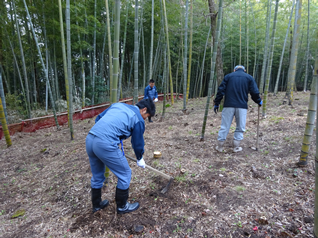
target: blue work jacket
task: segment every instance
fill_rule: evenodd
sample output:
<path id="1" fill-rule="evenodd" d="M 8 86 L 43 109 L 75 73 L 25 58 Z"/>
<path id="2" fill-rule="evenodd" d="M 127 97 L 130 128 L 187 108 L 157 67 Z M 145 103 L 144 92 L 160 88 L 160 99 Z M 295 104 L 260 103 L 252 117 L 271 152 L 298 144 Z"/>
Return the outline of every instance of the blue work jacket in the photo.
<path id="1" fill-rule="evenodd" d="M 243 69 L 238 69 L 236 71 L 226 75 L 223 80 L 218 89 L 216 97 L 214 101 L 215 105 L 219 105 L 224 95 L 225 96 L 224 103 L 224 107 L 243 108 L 248 110 L 248 93 L 250 93 L 252 99 L 255 103 L 259 104 L 261 101 L 258 88 L 254 79 L 251 75 L 245 73 Z"/>
<path id="2" fill-rule="evenodd" d="M 142 158 L 144 151 L 144 141 L 143 134 L 145 130 L 145 123 L 140 113 L 140 109 L 136 106 L 128 105 L 124 103 L 114 103 L 107 109 L 97 116 L 95 120 L 95 125 L 91 128 L 90 133 L 112 144 L 117 146 L 120 142 L 120 141 L 128 138 L 131 136 L 131 141 L 137 160 L 139 160 Z"/>
<path id="3" fill-rule="evenodd" d="M 158 98 L 158 93 L 156 89 L 156 87 L 155 85 L 152 89 L 149 85 L 145 88 L 144 93 L 144 99 L 145 99 L 149 98 L 153 100 L 153 99 Z"/>

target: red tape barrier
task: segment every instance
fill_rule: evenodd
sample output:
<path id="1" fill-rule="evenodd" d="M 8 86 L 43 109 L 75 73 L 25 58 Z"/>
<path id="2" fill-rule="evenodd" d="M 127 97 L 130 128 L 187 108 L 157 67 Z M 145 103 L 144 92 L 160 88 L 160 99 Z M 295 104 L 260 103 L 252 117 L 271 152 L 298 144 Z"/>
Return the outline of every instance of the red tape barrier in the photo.
<path id="1" fill-rule="evenodd" d="M 49 115 L 47 116 L 41 117 L 24 120 L 22 122 L 8 125 L 10 135 L 14 135 L 17 132 L 34 132 L 40 129 L 56 126 L 54 118 L 54 115 Z M 81 120 L 94 117 L 102 112 L 109 107 L 110 103 L 103 103 L 105 104 L 100 104 L 92 106 L 88 106 L 80 110 L 76 110 L 73 114 L 73 121 L 77 120 Z M 62 125 L 68 123 L 68 116 L 67 112 L 62 112 L 64 113 L 57 114 L 57 118 L 59 125 Z M 133 103 L 133 98 L 126 98 L 119 101 L 130 105 L 134 104 Z M 3 134 L 3 130 L 1 125 L 0 127 L 0 141 L 4 135 Z M 158 100 L 163 101 L 163 94 L 158 94 Z M 138 99 L 139 100 L 143 99 L 143 96 L 139 96 Z M 183 95 L 179 93 L 179 98 L 181 99 Z M 176 98 L 176 93 L 174 93 L 174 98 Z M 171 96 L 168 93 L 167 96 Z"/>

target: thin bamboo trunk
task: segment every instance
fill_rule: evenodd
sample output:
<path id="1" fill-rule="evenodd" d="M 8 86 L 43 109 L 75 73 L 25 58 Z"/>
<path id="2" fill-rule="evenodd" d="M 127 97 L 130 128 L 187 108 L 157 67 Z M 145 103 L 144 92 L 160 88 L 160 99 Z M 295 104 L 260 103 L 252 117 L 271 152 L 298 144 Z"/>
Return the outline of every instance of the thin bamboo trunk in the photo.
<path id="1" fill-rule="evenodd" d="M 179 96 L 178 91 L 178 78 L 179 64 L 180 51 L 180 47 L 178 53 L 177 67 L 176 72 L 176 100 L 178 100 L 178 94 Z"/>
<path id="2" fill-rule="evenodd" d="M 5 29 L 7 37 L 9 42 L 13 57 L 15 68 L 17 71 L 21 87 L 23 98 L 24 96 L 25 102 L 25 106 L 27 111 L 28 111 L 28 107 L 26 97 L 25 90 L 23 84 L 23 82 L 21 74 L 18 63 L 14 50 L 13 46 L 11 42 L 11 40 L 6 30 Z M 16 85 L 15 88 L 15 95 L 17 95 L 16 90 Z"/>
<path id="3" fill-rule="evenodd" d="M 318 236 L 318 188 L 317 190 L 318 186 L 318 140 L 316 139 L 316 143 L 315 158 L 315 183 L 315 189 L 314 214 L 314 227 L 313 231 L 314 235 L 314 238 L 317 238 Z M 316 56 L 314 69 L 313 76 L 313 82 L 317 83 L 316 84 L 316 90 L 318 90 L 318 51 L 316 51 Z M 316 30 L 316 37 L 315 35 L 316 41 L 316 45 L 318 45 L 318 30 Z M 316 138 L 317 138 L 318 138 L 318 130 L 316 129 Z M 316 128 L 317 128 L 318 128 L 318 120 L 316 120 Z M 316 115 L 316 118 L 318 118 L 318 115 Z"/>
<path id="4" fill-rule="evenodd" d="M 1 61 L 0 63 L 0 70 L 2 73 L 6 87 L 9 94 L 11 94 L 10 85 L 7 80 L 5 74 L 5 73 L 1 64 Z"/>
<path id="5" fill-rule="evenodd" d="M 118 102 L 121 94 L 122 93 L 120 93 L 122 89 L 122 80 L 124 64 L 125 53 L 126 43 L 127 29 L 128 15 L 128 11 L 130 4 L 127 4 L 126 9 L 126 17 L 125 24 L 124 35 L 124 39 L 122 49 L 121 66 L 120 71 L 119 82 L 117 96 L 117 100 Z"/>
<path id="6" fill-rule="evenodd" d="M 146 80 L 146 70 L 145 66 L 146 68 L 145 56 L 144 37 L 143 22 L 142 18 L 141 20 L 141 28 L 142 38 L 141 36 L 142 40 L 142 44 L 143 56 L 143 64 L 142 62 L 143 68 L 143 88 L 145 88 Z"/>
<path id="7" fill-rule="evenodd" d="M 293 99 L 293 93 L 295 82 L 296 71 L 298 54 L 299 41 L 299 37 L 301 21 L 302 1 L 303 0 L 298 0 L 296 8 L 296 12 L 294 32 L 293 37 L 291 54 L 289 67 L 288 74 L 288 85 L 287 94 L 289 102 L 289 106 L 293 104 L 294 97 Z"/>
<path id="8" fill-rule="evenodd" d="M 208 43 L 209 37 L 210 37 L 211 25 L 208 32 L 208 33 L 206 42 L 204 52 L 202 63 L 201 72 L 200 86 L 198 87 L 200 88 L 199 97 L 203 96 L 202 95 L 202 87 L 203 75 L 204 69 L 205 59 L 206 51 Z"/>
<path id="9" fill-rule="evenodd" d="M 7 123 L 8 121 L 6 106 L 5 95 L 3 85 L 2 77 L 2 73 L 0 70 L 0 95 L 2 102 L 3 109 L 6 121 Z"/>
<path id="10" fill-rule="evenodd" d="M 135 105 L 138 101 L 138 61 L 139 57 L 138 56 L 139 52 L 138 45 L 138 0 L 135 0 L 135 18 L 134 41 L 134 94 L 133 101 Z"/>
<path id="11" fill-rule="evenodd" d="M 16 10 L 15 1 L 13 0 L 13 4 L 14 8 L 15 16 L 16 29 L 19 43 L 20 52 L 21 56 L 23 73 L 24 77 L 25 86 L 26 104 L 27 108 L 28 118 L 32 118 L 30 105 L 29 88 L 28 79 L 27 74 L 25 61 L 23 48 L 21 39 L 20 34 L 20 30 L 17 17 Z"/>
<path id="12" fill-rule="evenodd" d="M 186 107 L 186 101 L 187 83 L 187 44 L 188 26 L 188 10 L 189 0 L 186 0 L 185 18 L 185 28 L 184 39 L 185 37 L 184 44 L 184 52 L 183 69 L 183 74 L 184 78 L 183 87 L 183 112 L 186 112 L 187 108 Z"/>
<path id="13" fill-rule="evenodd" d="M 256 72 L 257 56 L 257 41 L 256 26 L 255 15 L 253 9 L 253 8 L 250 1 L 249 1 L 252 12 L 253 18 L 254 31 L 255 47 L 254 52 L 255 50 L 254 55 L 254 60 L 253 73 L 253 77 L 255 80 Z"/>
<path id="14" fill-rule="evenodd" d="M 154 0 L 152 0 L 152 7 L 151 24 L 151 34 L 150 51 L 150 55 L 149 72 L 149 79 L 152 79 L 153 69 L 153 49 L 154 33 Z"/>
<path id="15" fill-rule="evenodd" d="M 72 92 L 73 88 L 72 71 L 72 66 L 71 44 L 71 38 L 70 15 L 70 0 L 66 0 L 66 9 L 65 13 L 66 19 L 66 25 L 67 45 L 67 73 L 68 77 L 69 95 L 69 123 L 71 140 L 75 139 L 74 138 L 73 127 L 73 96 Z"/>
<path id="16" fill-rule="evenodd" d="M 264 93 L 262 109 L 262 115 L 264 119 L 266 117 L 267 99 L 271 74 L 273 59 L 274 50 L 275 42 L 275 37 L 277 21 L 277 16 L 278 10 L 279 0 L 276 0 L 275 11 L 273 26 L 271 40 L 270 54 L 269 63 L 267 67 L 267 72 L 265 88 Z"/>
<path id="17" fill-rule="evenodd" d="M 96 70 L 95 66 L 96 58 L 96 20 L 97 22 L 96 15 L 96 4 L 97 0 L 94 0 L 94 24 L 93 41 L 93 51 L 92 62 L 93 60 L 92 69 L 92 92 L 91 105 L 94 105 L 95 103 L 95 80 Z M 108 8 L 108 4 L 106 4 L 106 13 L 107 17 L 109 17 Z M 108 1 L 106 0 L 105 0 L 106 2 Z"/>
<path id="18" fill-rule="evenodd" d="M 308 66 L 309 52 L 309 48 L 310 42 L 309 38 L 310 22 L 310 0 L 308 0 L 308 14 L 307 31 L 307 46 L 305 62 L 306 66 L 305 71 L 304 88 L 304 92 L 306 92 L 307 88 L 308 72 Z"/>
<path id="19" fill-rule="evenodd" d="M 70 124 L 71 120 L 71 116 L 70 103 L 69 105 L 70 100 L 69 95 L 70 95 L 69 90 L 68 71 L 66 53 L 65 44 L 64 31 L 63 20 L 62 9 L 61 0 L 58 0 L 59 8 L 59 19 L 60 23 L 61 41 L 62 50 L 63 64 L 64 76 L 66 96 L 67 105 L 68 115 L 68 124 L 69 128 L 71 128 Z"/>
<path id="20" fill-rule="evenodd" d="M 209 85 L 207 100 L 205 111 L 205 113 L 203 123 L 201 136 L 201 140 L 204 140 L 204 136 L 206 124 L 208 113 L 210 101 L 212 93 L 212 86 L 215 70 L 216 59 L 218 48 L 218 44 L 220 33 L 220 29 L 222 17 L 223 9 L 223 0 L 219 0 L 219 7 L 218 14 L 217 27 L 215 32 L 215 36 L 213 50 L 212 60 L 211 75 Z"/>
<path id="21" fill-rule="evenodd" d="M 10 147 L 12 144 L 8 128 L 6 119 L 3 108 L 2 103 L 1 96 L 0 98 L 0 121 L 2 125 L 3 134 L 4 134 L 6 141 L 7 147 Z"/>
<path id="22" fill-rule="evenodd" d="M 120 0 L 116 0 L 115 3 L 115 15 L 114 34 L 114 51 L 113 64 L 114 68 L 113 70 L 113 74 L 112 81 L 113 79 L 112 86 L 112 96 L 111 101 L 112 103 L 116 103 L 117 101 L 117 89 L 118 83 L 119 63 L 119 49 L 120 29 Z"/>
<path id="23" fill-rule="evenodd" d="M 288 36 L 289 30 L 291 23 L 292 16 L 293 14 L 293 10 L 295 5 L 295 1 L 293 0 L 292 9 L 290 14 L 288 26 L 286 32 L 285 38 L 282 51 L 280 59 L 279 69 L 278 70 L 276 82 L 275 84 L 274 95 L 276 95 L 278 91 L 278 87 L 280 76 L 281 71 L 282 67 L 283 60 L 285 49 L 286 43 Z"/>
<path id="24" fill-rule="evenodd" d="M 163 47 L 164 49 L 164 62 L 163 79 L 164 84 L 163 89 L 164 94 L 163 103 L 163 109 L 162 114 L 160 120 L 161 121 L 165 120 L 164 119 L 166 107 L 166 101 L 167 85 L 168 76 L 167 69 L 167 47 L 164 43 Z"/>
<path id="25" fill-rule="evenodd" d="M 266 31 L 265 42 L 264 51 L 262 68 L 260 81 L 259 88 L 260 90 L 258 91 L 262 94 L 263 94 L 265 74 L 266 69 L 267 65 L 268 57 L 268 51 L 269 33 L 270 28 L 271 12 L 271 0 L 268 0 L 267 11 L 267 13 L 266 18 L 267 16 L 266 23 Z"/>
<path id="26" fill-rule="evenodd" d="M 189 94 L 190 84 L 191 73 L 192 57 L 192 49 L 193 31 L 193 1 L 195 0 L 192 0 L 190 8 L 190 29 L 189 50 L 189 59 L 188 70 L 187 87 L 186 102 L 188 103 Z"/>
<path id="27" fill-rule="evenodd" d="M 42 56 L 41 51 L 42 50 L 40 50 L 37 38 L 35 34 L 35 30 L 34 30 L 30 15 L 28 9 L 27 5 L 25 1 L 26 0 L 23 0 L 29 22 L 29 24 L 31 27 L 33 35 L 37 48 L 39 57 L 40 57 L 41 64 L 44 71 L 45 73 L 46 69 Z M 55 105 L 53 98 L 52 93 L 50 86 L 48 77 L 46 77 L 46 81 L 48 85 L 50 100 L 52 105 L 53 113 L 56 125 L 59 130 L 59 126 L 56 114 Z M 45 75 L 47 75 L 46 73 Z"/>
<path id="28" fill-rule="evenodd" d="M 57 100 L 61 99 L 60 98 L 59 84 L 58 79 L 57 69 L 56 56 L 55 46 L 55 42 L 54 40 L 53 47 L 54 53 L 53 51 L 54 57 L 54 70 L 55 82 L 56 92 Z"/>
<path id="29" fill-rule="evenodd" d="M 171 103 L 172 105 L 174 104 L 173 89 L 173 83 L 172 74 L 171 63 L 170 50 L 169 35 L 167 15 L 166 11 L 165 0 L 161 0 L 163 1 L 163 6 L 165 22 L 166 37 L 167 51 L 168 57 L 168 61 L 169 69 L 168 67 L 169 72 L 170 80 L 169 79 L 170 85 Z"/>

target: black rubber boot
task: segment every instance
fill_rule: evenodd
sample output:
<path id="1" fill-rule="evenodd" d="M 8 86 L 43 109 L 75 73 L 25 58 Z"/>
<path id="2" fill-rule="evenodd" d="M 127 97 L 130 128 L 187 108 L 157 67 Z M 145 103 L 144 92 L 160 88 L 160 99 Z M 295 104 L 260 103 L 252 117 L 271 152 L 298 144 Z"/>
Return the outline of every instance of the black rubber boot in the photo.
<path id="1" fill-rule="evenodd" d="M 93 213 L 94 213 L 108 206 L 109 205 L 109 201 L 107 200 L 101 200 L 101 192 L 102 188 L 98 189 L 91 188 L 91 196 L 93 207 Z"/>
<path id="2" fill-rule="evenodd" d="M 120 214 L 128 213 L 136 210 L 139 208 L 139 204 L 138 202 L 134 203 L 131 204 L 127 202 L 129 193 L 129 188 L 125 190 L 118 189 L 116 186 L 116 194 L 115 198 L 117 206 L 117 213 Z"/>
<path id="3" fill-rule="evenodd" d="M 151 120 L 151 116 L 150 117 L 149 115 L 148 120 L 151 124 L 153 121 Z"/>

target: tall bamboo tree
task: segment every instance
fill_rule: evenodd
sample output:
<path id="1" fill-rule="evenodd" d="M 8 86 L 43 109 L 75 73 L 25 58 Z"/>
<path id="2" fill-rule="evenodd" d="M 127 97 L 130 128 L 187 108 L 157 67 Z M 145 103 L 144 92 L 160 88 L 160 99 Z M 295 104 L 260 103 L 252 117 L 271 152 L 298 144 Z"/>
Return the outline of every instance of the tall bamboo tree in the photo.
<path id="1" fill-rule="evenodd" d="M 78 21 L 77 18 L 77 8 L 75 7 L 76 20 L 76 24 L 78 29 L 78 41 L 80 45 L 80 55 L 81 69 L 82 87 L 82 108 L 86 107 L 85 106 L 85 95 L 86 91 L 85 82 L 85 71 L 84 67 L 83 56 L 81 40 L 80 34 Z M 74 0 L 74 4 L 76 4 L 76 0 Z"/>
<path id="2" fill-rule="evenodd" d="M 202 63 L 201 72 L 201 76 L 199 90 L 199 97 L 203 96 L 202 95 L 202 89 L 203 75 L 205 62 L 206 48 L 207 50 L 208 41 L 210 36 L 211 26 L 210 27 L 208 33 L 206 42 L 204 52 Z"/>
<path id="3" fill-rule="evenodd" d="M 188 14 L 189 0 L 186 0 L 185 18 L 185 22 L 184 45 L 184 50 L 183 70 L 183 76 L 184 80 L 183 89 L 183 112 L 186 112 L 187 108 L 186 107 L 186 101 L 187 83 L 187 44 L 188 26 Z"/>
<path id="4" fill-rule="evenodd" d="M 282 67 L 282 65 L 284 54 L 286 43 L 288 37 L 289 29 L 291 24 L 292 14 L 293 16 L 293 11 L 295 4 L 295 0 L 293 0 L 292 8 L 291 11 L 289 19 L 288 27 L 287 28 L 284 42 L 281 55 L 280 60 L 279 67 L 277 75 L 276 83 L 275 84 L 274 95 L 276 95 L 278 91 L 278 85 L 281 71 Z"/>
<path id="5" fill-rule="evenodd" d="M 27 15 L 29 21 L 29 25 L 30 25 L 32 30 L 33 36 L 34 39 L 37 47 L 38 53 L 41 63 L 44 73 L 45 71 L 46 72 L 46 68 L 42 57 L 41 50 L 40 50 L 38 42 L 32 22 L 25 0 L 23 0 Z M 48 77 L 47 78 L 47 74 L 45 73 L 46 77 L 46 81 L 48 85 L 48 89 L 51 103 L 52 105 L 53 113 L 55 121 L 57 128 L 59 128 L 59 126 L 56 114 L 55 105 L 53 98 L 51 89 Z"/>
<path id="6" fill-rule="evenodd" d="M 116 0 L 115 3 L 115 16 L 114 35 L 114 50 L 113 67 L 114 67 L 113 71 L 113 75 L 112 80 L 113 80 L 112 85 L 112 92 L 111 97 L 112 95 L 111 101 L 112 103 L 116 103 L 117 101 L 117 89 L 118 83 L 119 63 L 119 48 L 120 28 L 120 0 Z"/>
<path id="7" fill-rule="evenodd" d="M 134 39 L 134 96 L 133 98 L 135 105 L 138 101 L 138 61 L 139 57 L 138 56 L 139 52 L 138 45 L 138 0 L 135 0 L 135 20 Z"/>
<path id="8" fill-rule="evenodd" d="M 265 87 L 263 100 L 262 111 L 262 115 L 264 119 L 266 116 L 267 98 L 269 86 L 270 79 L 271 77 L 271 73 L 273 60 L 275 41 L 275 37 L 277 21 L 277 17 L 279 1 L 280 0 L 276 0 L 275 11 L 273 23 L 272 33 L 271 40 L 270 52 L 269 59 L 269 63 L 267 67 L 267 70 Z"/>
<path id="9" fill-rule="evenodd" d="M 193 4 L 194 0 L 191 1 L 190 12 L 190 31 L 189 48 L 189 58 L 188 71 L 187 86 L 187 90 L 186 99 L 188 103 L 189 94 L 190 84 L 191 73 L 192 55 L 192 49 L 193 31 Z"/>
<path id="10" fill-rule="evenodd" d="M 172 73 L 171 64 L 170 47 L 169 40 L 169 36 L 168 23 L 166 11 L 165 0 L 161 0 L 163 1 L 163 6 L 165 22 L 166 38 L 167 52 L 168 56 L 169 74 L 170 81 L 169 79 L 170 84 L 170 88 L 171 102 L 172 106 L 174 104 L 173 87 Z"/>
<path id="11" fill-rule="evenodd" d="M 271 0 L 268 0 L 266 20 L 266 32 L 264 50 L 263 59 L 261 75 L 259 87 L 261 89 L 259 90 L 261 94 L 263 93 L 264 85 L 265 74 L 268 58 L 268 52 L 269 34 L 270 27 L 271 13 Z"/>
<path id="12" fill-rule="evenodd" d="M 221 23 L 222 19 L 223 7 L 223 0 L 219 0 L 219 4 L 218 17 L 216 29 L 215 34 L 213 49 L 212 61 L 211 74 L 210 78 L 209 85 L 207 100 L 206 104 L 205 113 L 204 117 L 203 122 L 201 137 L 201 141 L 204 140 L 204 136 L 206 124 L 208 113 L 210 101 L 212 93 L 212 89 L 213 81 L 215 70 L 216 58 L 218 49 L 218 45 L 220 34 Z"/>
<path id="13" fill-rule="evenodd" d="M 72 103 L 73 99 L 72 88 L 73 90 L 72 75 L 72 67 L 71 61 L 72 57 L 71 52 L 71 35 L 70 28 L 71 30 L 70 23 L 70 0 L 66 0 L 66 9 L 65 13 L 66 19 L 66 25 L 67 45 L 67 73 L 68 77 L 69 95 L 69 124 L 70 130 L 71 140 L 73 140 L 73 105 Z"/>
<path id="14" fill-rule="evenodd" d="M 17 71 L 21 87 L 22 94 L 23 98 L 24 96 L 25 102 L 26 111 L 28 111 L 28 107 L 26 97 L 25 91 L 21 74 L 17 59 L 16 55 L 14 51 L 13 44 L 12 45 L 11 40 L 6 30 L 5 28 L 5 30 L 6 34 L 8 39 L 12 54 L 14 62 L 14 73 L 16 69 L 16 71 Z M 15 88 L 15 95 L 16 93 L 16 86 Z"/>
<path id="15" fill-rule="evenodd" d="M 314 213 L 314 237 L 317 238 L 318 236 L 318 189 L 315 189 L 315 200 L 314 204 L 315 208 Z M 316 139 L 315 167 L 315 188 L 318 188 L 318 140 Z M 316 83 L 316 91 L 318 88 L 318 51 L 316 51 L 316 55 L 315 64 L 313 75 L 313 81 L 317 82 Z M 315 35 L 316 41 L 316 45 L 318 45 L 318 30 L 316 30 L 316 37 Z M 318 120 L 316 120 L 316 128 L 318 128 Z M 316 130 L 316 138 L 318 138 L 318 130 Z M 316 115 L 316 118 L 318 118 L 318 115 Z"/>
<path id="16" fill-rule="evenodd" d="M 306 63 L 305 73 L 304 88 L 304 92 L 306 92 L 307 88 L 308 72 L 308 67 L 309 51 L 310 40 L 309 38 L 310 22 L 310 0 L 308 0 L 308 14 L 307 31 L 307 45 L 306 56 L 305 61 L 306 61 L 305 65 Z"/>
<path id="17" fill-rule="evenodd" d="M 150 51 L 150 56 L 149 61 L 150 59 L 149 68 L 149 79 L 153 79 L 152 78 L 153 71 L 152 73 L 153 67 L 153 48 L 154 32 L 154 0 L 152 0 L 152 5 L 151 22 L 151 34 Z"/>
<path id="18" fill-rule="evenodd" d="M 110 20 L 109 5 L 108 0 L 105 0 L 106 10 L 107 29 L 108 41 L 109 58 L 109 62 L 108 65 L 109 71 L 110 93 L 110 98 L 112 98 L 112 92 L 113 84 L 112 86 L 113 78 L 113 73 L 112 56 L 112 48 L 111 39 L 110 24 Z"/>
<path id="19" fill-rule="evenodd" d="M 303 0 L 298 0 L 296 7 L 296 13 L 294 30 L 293 37 L 291 54 L 290 58 L 290 62 L 288 72 L 288 83 L 287 94 L 289 102 L 289 105 L 292 105 L 293 101 L 293 93 L 295 82 L 296 71 L 298 54 L 299 41 L 299 37 L 301 21 L 302 1 Z"/>
<path id="20" fill-rule="evenodd" d="M 68 125 L 71 130 L 71 117 L 72 111 L 70 107 L 70 95 L 69 90 L 70 92 L 69 85 L 69 81 L 68 70 L 65 45 L 64 31 L 63 20 L 62 7 L 61 0 L 58 0 L 59 8 L 59 19 L 60 23 L 61 41 L 62 50 L 63 64 L 64 75 L 66 96 L 68 115 Z M 70 131 L 71 135 L 71 139 L 73 133 L 74 132 Z"/>
<path id="21" fill-rule="evenodd" d="M 0 69 L 0 95 L 2 102 L 3 109 L 5 116 L 6 122 L 8 122 L 8 120 L 6 106 L 5 96 L 3 86 L 2 76 L 2 72 Z"/>
<path id="22" fill-rule="evenodd" d="M 163 103 L 163 109 L 162 114 L 160 120 L 161 121 L 165 120 L 164 119 L 166 107 L 166 101 L 167 85 L 168 76 L 167 69 L 167 47 L 164 43 L 163 45 L 164 57 L 164 62 L 163 79 L 163 83 L 164 85 L 163 90 L 164 94 Z"/>
<path id="23" fill-rule="evenodd" d="M 31 118 L 30 98 L 29 93 L 29 86 L 26 67 L 25 61 L 23 48 L 21 39 L 20 34 L 20 30 L 17 17 L 16 10 L 15 1 L 13 0 L 13 4 L 14 8 L 15 16 L 16 30 L 18 38 L 20 51 L 21 56 L 23 73 L 24 77 L 25 87 L 26 103 L 28 115 L 28 118 Z"/>
<path id="24" fill-rule="evenodd" d="M 6 118 L 4 113 L 2 101 L 0 96 L 0 121 L 2 125 L 2 127 L 3 133 L 5 137 L 7 145 L 7 147 L 10 147 L 12 144 L 10 136 L 9 131 L 7 124 Z"/>
<path id="25" fill-rule="evenodd" d="M 252 12 L 253 17 L 254 29 L 254 36 L 255 44 L 254 48 L 255 46 L 254 53 L 254 58 L 253 73 L 253 78 L 255 79 L 256 74 L 256 70 L 257 54 L 257 39 L 256 34 L 257 36 L 256 30 L 256 26 L 255 15 L 253 9 L 253 8 L 250 1 L 249 1 Z"/>
<path id="26" fill-rule="evenodd" d="M 93 54 L 92 58 L 93 62 L 92 67 L 92 94 L 91 105 L 93 105 L 95 104 L 94 100 L 95 96 L 95 80 L 96 70 L 95 66 L 96 58 L 96 20 L 97 22 L 96 15 L 96 1 L 98 0 L 94 0 L 94 24 L 93 41 Z M 108 11 L 107 13 L 106 12 L 108 18 Z M 109 6 L 106 6 L 106 10 L 107 8 Z M 107 0 L 105 1 L 107 2 Z M 107 5 L 109 4 L 105 4 Z"/>

